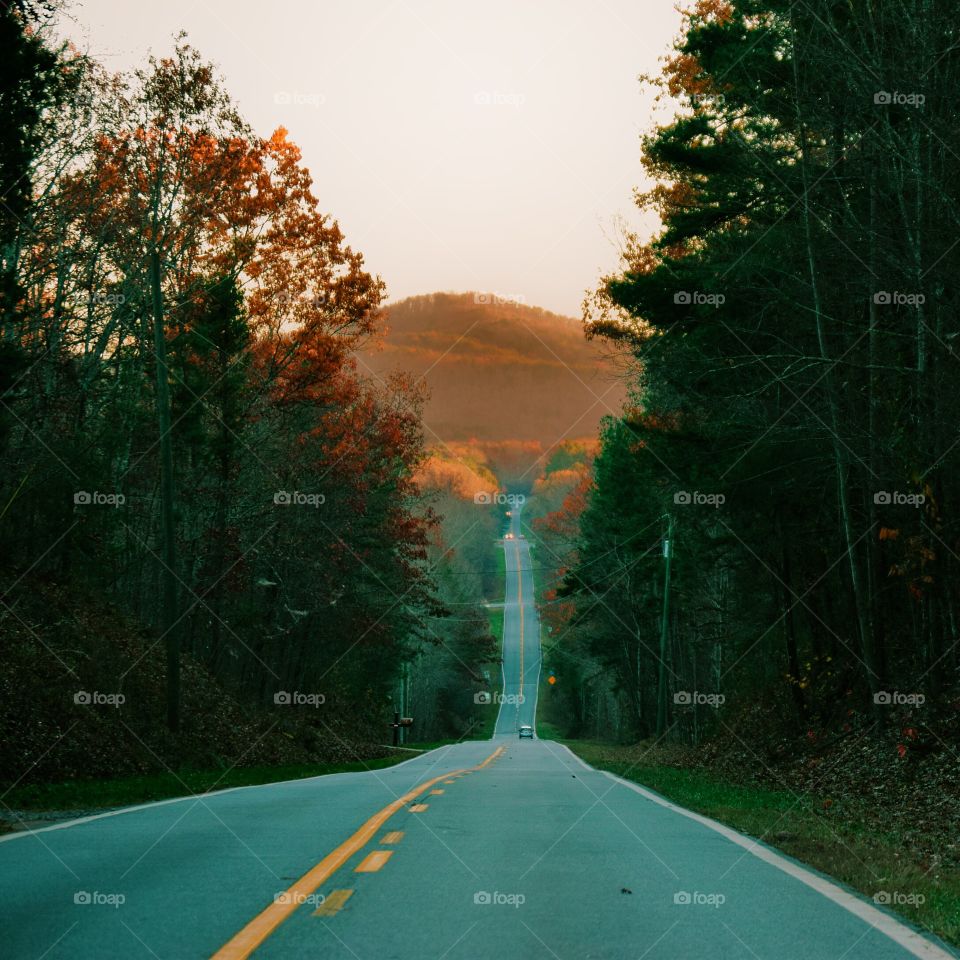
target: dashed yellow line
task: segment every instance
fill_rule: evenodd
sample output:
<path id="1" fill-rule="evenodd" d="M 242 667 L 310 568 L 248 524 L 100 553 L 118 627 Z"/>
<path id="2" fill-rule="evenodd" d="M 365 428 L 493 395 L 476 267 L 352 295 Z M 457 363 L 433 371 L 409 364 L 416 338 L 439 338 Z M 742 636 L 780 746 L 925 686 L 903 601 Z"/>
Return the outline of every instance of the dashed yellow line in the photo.
<path id="1" fill-rule="evenodd" d="M 313 916 L 333 916 L 341 910 L 354 891 L 351 889 L 341 889 L 332 891 L 325 899 L 323 903 L 313 912 Z"/>
<path id="2" fill-rule="evenodd" d="M 367 855 L 359 865 L 355 868 L 355 872 L 377 872 L 382 868 L 393 854 L 392 850 L 376 850 Z"/>
<path id="3" fill-rule="evenodd" d="M 287 917 L 311 894 L 351 857 L 361 849 L 390 817 L 439 781 L 457 771 L 449 771 L 420 785 L 392 802 L 368 820 L 347 840 L 335 849 L 289 888 L 286 896 L 275 900 L 212 956 L 212 960 L 246 960 Z"/>
<path id="4" fill-rule="evenodd" d="M 443 795 L 445 791 L 442 789 L 435 789 L 430 791 L 431 795 L 440 796 L 438 795 Z"/>
<path id="5" fill-rule="evenodd" d="M 404 835 L 404 831 L 395 831 L 386 833 L 381 840 L 381 844 L 395 844 L 400 842 Z"/>
<path id="6" fill-rule="evenodd" d="M 412 805 L 409 809 L 412 812 L 417 813 L 426 811 L 430 805 L 422 803 Z"/>
<path id="7" fill-rule="evenodd" d="M 369 819 L 350 837 L 335 849 L 277 898 L 213 955 L 211 960 L 246 960 L 308 896 L 312 894 L 353 855 L 369 842 L 388 819 L 445 778 L 455 777 L 483 769 L 504 752 L 506 747 L 498 747 L 491 755 L 474 767 L 449 771 L 423 783 L 395 800 Z M 321 912 L 337 893 L 341 894 L 340 905 L 333 912 L 341 908 L 353 891 L 335 891 L 315 913 L 322 916 L 333 915 Z M 366 858 L 365 863 L 378 853 L 384 856 L 378 870 L 393 851 L 377 851 Z M 415 804 L 408 809 L 416 812 L 428 809 L 428 804 Z"/>

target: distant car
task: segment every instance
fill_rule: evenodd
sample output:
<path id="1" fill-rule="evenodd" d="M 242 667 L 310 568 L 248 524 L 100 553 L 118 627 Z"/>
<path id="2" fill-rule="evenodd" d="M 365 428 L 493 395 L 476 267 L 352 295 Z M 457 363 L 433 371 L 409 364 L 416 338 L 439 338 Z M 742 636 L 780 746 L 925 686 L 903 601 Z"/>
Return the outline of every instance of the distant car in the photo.
<path id="1" fill-rule="evenodd" d="M 531 725 L 521 725 L 519 728 L 519 739 L 528 738 L 533 739 L 534 734 L 533 729 Z"/>
<path id="2" fill-rule="evenodd" d="M 506 534 L 504 539 L 514 539 L 514 534 L 509 532 Z"/>

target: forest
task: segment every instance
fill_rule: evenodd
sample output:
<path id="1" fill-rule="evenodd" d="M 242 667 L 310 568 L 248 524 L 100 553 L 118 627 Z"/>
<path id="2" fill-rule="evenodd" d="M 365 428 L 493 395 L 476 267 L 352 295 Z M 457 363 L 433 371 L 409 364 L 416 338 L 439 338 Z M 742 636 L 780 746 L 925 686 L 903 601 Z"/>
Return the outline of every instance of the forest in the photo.
<path id="1" fill-rule="evenodd" d="M 3 151 L 0 161 L 0 551 L 3 567 L 3 779 L 130 772 L 183 763 L 228 763 L 314 758 L 363 759 L 389 741 L 404 663 L 445 642 L 457 672 L 445 680 L 465 705 L 438 718 L 424 709 L 421 739 L 469 727 L 478 672 L 495 657 L 487 614 L 477 605 L 494 565 L 470 574 L 470 536 L 489 550 L 498 518 L 485 514 L 445 545 L 434 503 L 443 492 L 425 490 L 414 478 L 427 456 L 421 419 L 422 387 L 410 377 L 370 378 L 358 370 L 357 353 L 383 334 L 385 286 L 321 207 L 299 150 L 282 127 L 262 137 L 243 119 L 217 71 L 181 34 L 170 51 L 129 73 L 114 73 L 54 36 L 46 4 L 3 5 Z M 437 627 L 455 610 L 457 619 L 444 634 Z"/>
<path id="2" fill-rule="evenodd" d="M 658 214 L 664 226 L 650 242 L 628 236 L 621 270 L 607 277 L 584 303 L 587 334 L 626 348 L 633 357 L 632 393 L 623 415 L 606 419 L 594 465 L 538 523 L 556 570 L 546 599 L 554 627 L 567 638 L 556 653 L 568 668 L 608 692 L 607 720 L 622 738 L 658 736 L 692 745 L 712 736 L 754 740 L 736 730 L 762 724 L 765 737 L 830 741 L 878 735 L 894 758 L 954 750 L 958 707 L 958 462 L 956 358 L 958 174 L 956 18 L 948 3 L 880 5 L 701 0 L 687 14 L 681 39 L 651 83 L 679 105 L 673 119 L 645 136 L 642 160 L 654 186 L 636 196 L 637 204 Z M 563 712 L 568 733 L 601 727 L 592 696 L 571 697 Z"/>
<path id="3" fill-rule="evenodd" d="M 496 676 L 502 511 L 476 509 L 476 492 L 510 486 L 531 496 L 523 519 L 537 546 L 546 661 L 561 682 L 545 692 L 544 715 L 559 736 L 734 750 L 754 768 L 869 745 L 884 765 L 953 756 L 960 722 L 957 640 L 960 595 L 955 368 L 957 170 L 955 26 L 945 3 L 856 8 L 826 1 L 697 0 L 659 74 L 642 78 L 674 112 L 642 139 L 647 184 L 634 201 L 662 224 L 653 238 L 627 233 L 620 266 L 584 298 L 585 336 L 621 360 L 621 381 L 610 391 L 562 317 L 481 294 L 438 294 L 402 301 L 385 355 L 387 287 L 321 206 L 299 150 L 282 127 L 261 136 L 243 118 L 216 69 L 181 34 L 168 54 L 118 74 L 54 37 L 45 3 L 4 7 L 5 96 L 0 221 L 0 541 L 7 584 L 3 602 L 5 766 L 36 762 L 35 777 L 141 768 L 187 759 L 221 762 L 379 755 L 395 710 L 410 708 L 419 742 L 489 734 L 489 718 L 472 698 Z M 484 375 L 512 384 L 524 366 L 523 394 L 558 392 L 550 427 L 515 436 L 504 387 L 487 410 Z M 559 392 L 566 367 L 576 372 L 592 425 L 603 412 L 598 439 L 561 433 L 579 394 Z M 449 358 L 433 375 L 446 437 L 433 428 L 424 380 L 402 373 L 403 359 L 432 367 Z M 94 713 L 76 695 L 123 698 Z M 470 396 L 456 397 L 469 359 Z"/>
<path id="4" fill-rule="evenodd" d="M 16 956 L 146 956 L 250 957 L 268 939 L 270 955 L 477 956 L 495 935 L 509 956 L 946 957 L 960 940 L 960 330 L 960 21 L 954 0 L 703 0 L 597 4 L 494 4 L 476 10 L 435 2 L 306 5 L 297 13 L 328 45 L 295 63 L 277 13 L 255 70 L 235 37 L 209 33 L 211 9 L 162 11 L 196 26 L 117 54 L 88 52 L 69 0 L 12 0 L 0 3 L 0 851 Z M 586 263 L 581 317 L 568 287 L 594 230 L 611 243 L 606 267 Z M 636 184 L 620 197 L 612 145 L 621 132 L 636 151 Z M 624 23 L 675 33 L 658 62 Z M 608 202 L 632 207 L 609 231 L 599 221 Z M 532 304 L 512 278 L 524 278 L 552 309 Z M 555 188 L 556 169 L 570 170 L 569 195 Z"/>

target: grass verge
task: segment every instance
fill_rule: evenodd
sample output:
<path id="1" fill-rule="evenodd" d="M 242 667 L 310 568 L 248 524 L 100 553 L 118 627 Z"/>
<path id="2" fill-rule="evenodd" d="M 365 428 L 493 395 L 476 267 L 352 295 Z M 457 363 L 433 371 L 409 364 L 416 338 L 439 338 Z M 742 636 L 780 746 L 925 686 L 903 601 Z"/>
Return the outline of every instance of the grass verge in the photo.
<path id="1" fill-rule="evenodd" d="M 910 860 L 897 836 L 847 822 L 834 821 L 810 799 L 784 791 L 734 784 L 702 770 L 677 768 L 652 762 L 642 745 L 622 747 L 584 741 L 564 741 L 576 754 L 591 765 L 647 787 L 682 806 L 758 839 L 873 899 L 883 892 L 893 898 L 909 898 L 909 902 L 888 905 L 903 917 L 954 945 L 960 945 L 960 872 Z"/>
<path id="2" fill-rule="evenodd" d="M 232 787 L 256 785 L 344 772 L 357 772 L 388 767 L 411 757 L 409 753 L 398 754 L 359 762 L 302 764 L 279 766 L 238 767 L 228 770 L 184 771 L 110 780 L 77 780 L 64 783 L 29 785 L 14 788 L 4 796 L 4 806 L 19 811 L 52 811 L 91 810 L 136 804 L 189 795 L 198 795 Z"/>
<path id="3" fill-rule="evenodd" d="M 497 586 L 490 600 L 493 603 L 503 603 L 505 599 L 506 579 L 506 564 L 505 562 L 506 550 L 498 544 L 495 548 L 495 560 L 498 572 L 497 581 Z"/>
<path id="4" fill-rule="evenodd" d="M 489 691 L 492 695 L 492 702 L 482 708 L 481 721 L 466 739 L 473 740 L 484 740 L 493 738 L 499 707 L 496 700 L 502 689 L 502 672 L 500 663 L 491 663 L 490 668 L 490 678 Z M 491 634 L 498 640 L 498 649 L 502 657 L 503 647 L 503 637 L 504 611 L 502 607 L 496 608 L 488 607 L 486 611 L 489 621 Z M 499 555 L 503 564 L 504 551 L 498 550 Z"/>

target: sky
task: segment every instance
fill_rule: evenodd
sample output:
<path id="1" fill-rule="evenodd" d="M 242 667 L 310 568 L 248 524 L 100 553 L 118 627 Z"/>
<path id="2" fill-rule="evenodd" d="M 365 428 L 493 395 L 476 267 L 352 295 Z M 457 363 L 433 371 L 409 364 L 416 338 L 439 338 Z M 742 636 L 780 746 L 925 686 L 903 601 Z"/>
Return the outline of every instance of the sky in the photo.
<path id="1" fill-rule="evenodd" d="M 656 73 L 681 24 L 674 0 L 496 0 L 480 4 L 457 0 L 184 0 L 145 4 L 124 0 L 75 0 L 63 29 L 70 39 L 114 71 L 141 65 L 148 53 L 166 54 L 179 30 L 223 72 L 227 87 L 246 119 L 264 136 L 282 124 L 302 150 L 322 210 L 338 220 L 351 246 L 364 254 L 368 268 L 385 280 L 390 300 L 437 291 L 482 291 L 578 317 L 584 292 L 617 267 L 621 224 L 649 236 L 657 221 L 633 206 L 633 189 L 646 183 L 640 161 L 640 136 L 655 125 L 654 91 L 640 83 L 638 75 Z"/>

